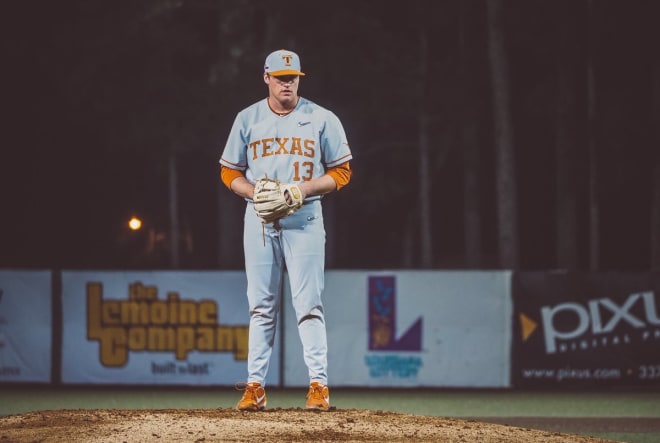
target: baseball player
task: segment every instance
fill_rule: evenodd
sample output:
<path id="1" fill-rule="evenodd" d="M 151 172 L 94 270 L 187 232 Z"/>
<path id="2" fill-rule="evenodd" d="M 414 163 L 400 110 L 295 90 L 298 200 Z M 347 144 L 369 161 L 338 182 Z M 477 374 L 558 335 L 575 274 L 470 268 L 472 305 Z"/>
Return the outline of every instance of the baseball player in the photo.
<path id="1" fill-rule="evenodd" d="M 283 49 L 270 53 L 265 60 L 263 79 L 268 89 L 268 97 L 246 108 L 237 114 L 220 160 L 222 182 L 233 192 L 247 201 L 244 222 L 244 250 L 250 320 L 249 331 L 249 346 L 245 392 L 235 408 L 242 411 L 260 411 L 266 406 L 265 380 L 275 336 L 283 271 L 286 265 L 297 323 L 310 383 L 305 407 L 309 409 L 329 410 L 329 391 L 327 385 L 327 341 L 322 296 L 324 285 L 325 237 L 321 201 L 323 195 L 340 189 L 351 180 L 350 162 L 352 156 L 342 124 L 334 113 L 298 95 L 300 77 L 304 76 L 299 57 L 295 52 Z M 285 210 L 278 212 L 265 204 L 266 200 Z"/>

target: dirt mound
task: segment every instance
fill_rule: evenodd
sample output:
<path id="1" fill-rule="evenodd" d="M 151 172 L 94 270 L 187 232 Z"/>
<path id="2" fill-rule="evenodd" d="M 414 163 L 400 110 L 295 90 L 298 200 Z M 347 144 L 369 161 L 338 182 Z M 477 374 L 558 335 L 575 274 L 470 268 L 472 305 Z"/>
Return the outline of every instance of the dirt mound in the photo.
<path id="1" fill-rule="evenodd" d="M 231 409 L 83 410 L 56 410 L 34 412 L 0 418 L 0 442 L 186 442 L 273 442 L 277 441 L 298 442 L 430 441 L 437 442 L 453 442 L 564 443 L 568 442 L 603 443 L 607 440 L 584 436 L 458 419 L 414 415 L 380 411 L 349 409 L 333 409 L 328 412 L 276 408 L 257 413 L 239 412 Z"/>

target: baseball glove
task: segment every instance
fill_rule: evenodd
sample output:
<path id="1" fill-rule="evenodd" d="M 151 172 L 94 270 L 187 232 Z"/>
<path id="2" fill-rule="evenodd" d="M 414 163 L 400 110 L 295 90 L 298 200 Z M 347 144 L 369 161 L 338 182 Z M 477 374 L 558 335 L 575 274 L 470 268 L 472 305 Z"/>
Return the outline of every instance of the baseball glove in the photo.
<path id="1" fill-rule="evenodd" d="M 253 200 L 256 213 L 262 219 L 264 223 L 270 223 L 287 216 L 295 212 L 302 206 L 303 202 L 302 193 L 298 185 L 280 182 L 269 178 L 263 178 L 256 181 Z"/>

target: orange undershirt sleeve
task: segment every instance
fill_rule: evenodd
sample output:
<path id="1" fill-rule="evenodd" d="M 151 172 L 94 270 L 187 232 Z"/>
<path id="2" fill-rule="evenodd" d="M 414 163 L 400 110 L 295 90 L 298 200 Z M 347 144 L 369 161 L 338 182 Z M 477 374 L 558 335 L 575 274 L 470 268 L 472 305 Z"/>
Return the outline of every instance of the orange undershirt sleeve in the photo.
<path id="1" fill-rule="evenodd" d="M 220 173 L 222 181 L 229 190 L 231 190 L 231 182 L 235 179 L 241 176 L 245 176 L 243 172 L 239 170 L 228 168 L 221 164 L 221 169 Z"/>
<path id="2" fill-rule="evenodd" d="M 329 175 L 335 180 L 337 186 L 337 190 L 341 189 L 344 186 L 349 183 L 352 173 L 349 162 L 345 162 L 340 165 L 330 168 L 325 172 Z"/>

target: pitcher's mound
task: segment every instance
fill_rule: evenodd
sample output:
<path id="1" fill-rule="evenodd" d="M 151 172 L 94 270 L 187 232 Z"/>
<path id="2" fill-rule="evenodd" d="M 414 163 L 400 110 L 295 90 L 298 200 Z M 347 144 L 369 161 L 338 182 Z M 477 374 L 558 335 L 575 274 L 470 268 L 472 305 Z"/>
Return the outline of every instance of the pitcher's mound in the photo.
<path id="1" fill-rule="evenodd" d="M 240 412 L 230 409 L 86 410 L 61 410 L 41 411 L 0 418 L 0 442 L 205 442 L 361 442 L 414 441 L 451 442 L 564 443 L 568 442 L 603 443 L 607 440 L 584 436 L 458 419 L 414 415 L 380 411 L 349 409 L 336 409 L 326 412 L 275 408 L 256 413 Z"/>

